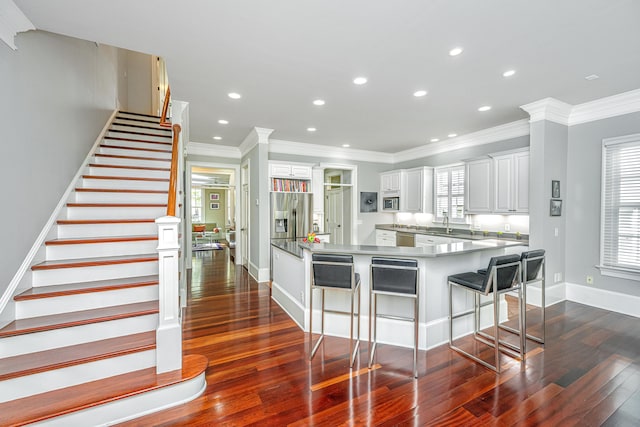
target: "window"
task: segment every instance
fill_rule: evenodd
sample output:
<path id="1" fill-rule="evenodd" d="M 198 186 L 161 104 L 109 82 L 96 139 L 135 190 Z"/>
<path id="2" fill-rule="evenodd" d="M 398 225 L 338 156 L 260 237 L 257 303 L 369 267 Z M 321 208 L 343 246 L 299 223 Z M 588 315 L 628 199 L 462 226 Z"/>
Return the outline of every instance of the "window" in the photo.
<path id="1" fill-rule="evenodd" d="M 451 167 L 441 168 L 435 168 L 435 221 L 443 221 L 446 212 L 449 218 L 450 222 L 465 223 L 464 212 L 464 165 Z"/>
<path id="2" fill-rule="evenodd" d="M 603 140 L 603 165 L 601 235 L 601 270 L 604 274 L 636 280 L 640 280 L 640 134 Z"/>
<path id="3" fill-rule="evenodd" d="M 202 208 L 202 188 L 191 188 L 191 219 L 192 223 L 203 223 Z"/>

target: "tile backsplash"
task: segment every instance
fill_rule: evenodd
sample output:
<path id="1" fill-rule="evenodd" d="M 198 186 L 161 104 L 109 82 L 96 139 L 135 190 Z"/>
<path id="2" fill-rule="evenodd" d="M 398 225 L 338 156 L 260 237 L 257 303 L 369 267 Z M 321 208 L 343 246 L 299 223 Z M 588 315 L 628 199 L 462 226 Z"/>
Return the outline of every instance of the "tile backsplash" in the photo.
<path id="1" fill-rule="evenodd" d="M 529 215 L 467 215 L 467 223 L 464 224 L 454 223 L 449 224 L 451 228 L 479 231 L 500 232 L 509 232 L 514 233 L 519 232 L 523 234 L 529 234 Z M 429 227 L 433 226 L 437 227 L 442 225 L 441 221 L 433 222 L 434 216 L 430 214 L 397 213 L 394 220 L 399 224 L 425 226 Z"/>

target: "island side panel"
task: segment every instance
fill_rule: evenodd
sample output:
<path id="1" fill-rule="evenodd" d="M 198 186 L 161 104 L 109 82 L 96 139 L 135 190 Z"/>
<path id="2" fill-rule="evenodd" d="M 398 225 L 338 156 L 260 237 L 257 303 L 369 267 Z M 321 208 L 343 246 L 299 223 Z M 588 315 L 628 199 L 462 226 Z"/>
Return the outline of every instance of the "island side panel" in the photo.
<path id="1" fill-rule="evenodd" d="M 304 259 L 293 255 L 275 246 L 272 246 L 273 251 L 272 258 L 273 277 L 272 286 L 272 299 L 285 310 L 290 317 L 296 322 L 301 329 L 306 330 L 306 314 L 308 311 L 308 306 L 306 302 L 308 298 L 309 263 L 304 261 Z M 305 256 L 309 255 L 307 250 Z"/>

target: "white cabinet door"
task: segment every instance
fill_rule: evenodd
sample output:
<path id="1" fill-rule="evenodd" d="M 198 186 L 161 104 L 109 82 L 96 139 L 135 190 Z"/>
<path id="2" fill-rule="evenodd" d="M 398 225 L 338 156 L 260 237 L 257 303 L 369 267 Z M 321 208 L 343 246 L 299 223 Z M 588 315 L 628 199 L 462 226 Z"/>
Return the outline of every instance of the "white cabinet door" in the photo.
<path id="1" fill-rule="evenodd" d="M 465 194 L 466 199 L 465 208 L 467 213 L 488 213 L 492 211 L 491 196 L 493 191 L 492 184 L 492 160 L 489 158 L 469 162 L 466 164 L 465 183 L 466 183 Z"/>
<path id="2" fill-rule="evenodd" d="M 405 171 L 403 184 L 401 188 L 401 206 L 400 210 L 404 212 L 423 212 L 424 189 L 423 186 L 423 171 L 420 167 L 416 169 L 412 169 Z"/>
<path id="3" fill-rule="evenodd" d="M 291 177 L 301 179 L 310 179 L 312 174 L 312 168 L 307 166 L 293 165 L 291 165 Z"/>
<path id="4" fill-rule="evenodd" d="M 512 192 L 514 183 L 513 162 L 513 155 L 507 155 L 503 156 L 498 156 L 494 158 L 495 178 L 495 203 L 494 212 L 508 213 L 514 210 L 512 206 L 513 206 Z"/>
<path id="5" fill-rule="evenodd" d="M 380 230 L 376 229 L 376 246 L 396 246 L 396 232 L 392 231 L 384 230 Z"/>
<path id="6" fill-rule="evenodd" d="M 284 177 L 286 178 L 291 176 L 291 166 L 286 164 L 272 163 L 270 165 L 270 176 L 273 177 Z"/>
<path id="7" fill-rule="evenodd" d="M 529 185 L 529 151 L 497 156 L 494 157 L 495 183 L 494 182 L 495 196 L 494 212 L 499 213 L 528 213 Z"/>
<path id="8" fill-rule="evenodd" d="M 529 209 L 529 152 L 514 154 L 515 172 L 514 170 L 515 182 L 514 208 L 517 213 L 528 213 Z"/>
<path id="9" fill-rule="evenodd" d="M 389 195 L 389 194 L 394 193 L 399 194 L 401 182 L 401 171 L 389 171 L 381 174 L 381 193 Z"/>
<path id="10" fill-rule="evenodd" d="M 313 202 L 313 209 L 314 213 L 324 214 L 324 170 L 320 168 L 314 168 L 312 172 L 312 180 Z"/>

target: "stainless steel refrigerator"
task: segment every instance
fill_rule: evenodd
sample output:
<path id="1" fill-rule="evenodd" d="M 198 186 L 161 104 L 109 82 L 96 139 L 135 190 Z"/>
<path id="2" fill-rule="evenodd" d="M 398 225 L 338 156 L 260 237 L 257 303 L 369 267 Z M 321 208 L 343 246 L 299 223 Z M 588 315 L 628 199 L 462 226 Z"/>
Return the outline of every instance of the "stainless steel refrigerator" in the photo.
<path id="1" fill-rule="evenodd" d="M 271 192 L 271 240 L 279 239 L 291 241 L 298 240 L 306 237 L 309 232 L 313 231 L 313 221 L 312 194 L 306 193 L 293 193 Z"/>

